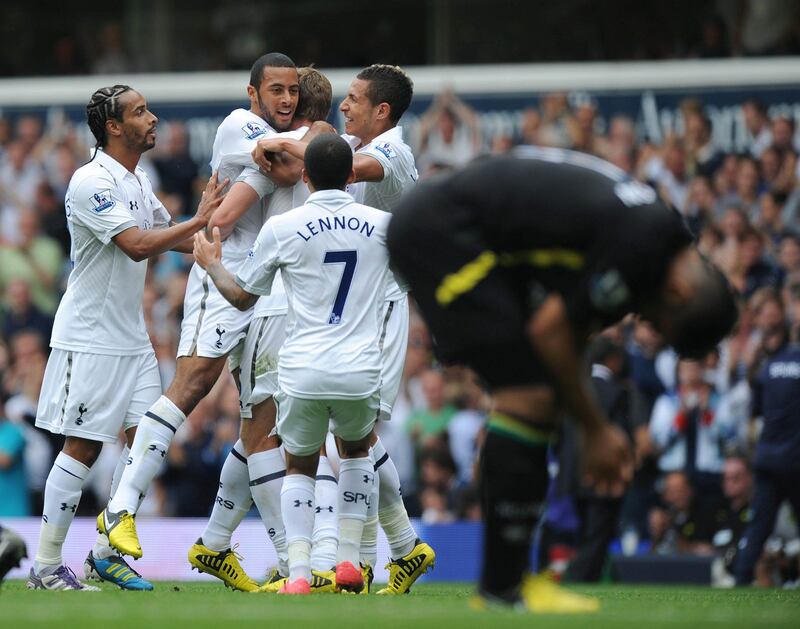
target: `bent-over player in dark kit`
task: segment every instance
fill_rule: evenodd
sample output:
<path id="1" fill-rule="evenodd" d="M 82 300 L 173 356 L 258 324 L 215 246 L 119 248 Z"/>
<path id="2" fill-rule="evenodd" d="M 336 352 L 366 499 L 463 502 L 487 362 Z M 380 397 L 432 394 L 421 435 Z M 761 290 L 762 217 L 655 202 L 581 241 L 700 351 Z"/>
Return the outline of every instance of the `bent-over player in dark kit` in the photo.
<path id="1" fill-rule="evenodd" d="M 389 249 L 395 269 L 406 279 L 432 333 L 438 358 L 445 363 L 466 364 L 482 375 L 494 396 L 481 458 L 481 498 L 486 523 L 482 575 L 475 605 L 510 604 L 541 612 L 593 611 L 599 602 L 558 589 L 543 576 L 524 578 L 529 564 L 531 537 L 547 487 L 546 451 L 559 414 L 568 413 L 579 426 L 584 478 L 599 494 L 620 495 L 631 475 L 631 456 L 625 436 L 608 422 L 589 392 L 580 356 L 589 335 L 634 312 L 651 322 L 680 354 L 697 356 L 713 348 L 733 328 L 737 315 L 734 295 L 723 275 L 699 254 L 678 213 L 659 200 L 655 192 L 610 164 L 592 156 L 560 150 L 525 147 L 508 156 L 480 160 L 455 173 L 419 184 L 397 207 L 389 231 Z"/>

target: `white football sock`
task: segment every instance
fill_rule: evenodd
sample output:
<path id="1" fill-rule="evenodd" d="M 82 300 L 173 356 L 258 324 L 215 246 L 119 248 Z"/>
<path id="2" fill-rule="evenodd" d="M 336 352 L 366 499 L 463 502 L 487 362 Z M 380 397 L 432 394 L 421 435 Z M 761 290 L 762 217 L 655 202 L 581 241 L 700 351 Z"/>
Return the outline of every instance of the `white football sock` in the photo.
<path id="1" fill-rule="evenodd" d="M 39 543 L 34 563 L 34 570 L 39 577 L 50 573 L 63 564 L 62 551 L 63 544 L 81 498 L 82 486 L 90 468 L 61 451 L 56 458 L 46 482 L 44 497 L 44 504 Z"/>
<path id="2" fill-rule="evenodd" d="M 337 516 L 338 484 L 327 456 L 320 456 L 316 479 L 315 494 L 315 500 L 316 504 L 314 526 L 312 538 L 311 566 L 313 570 L 325 571 L 330 570 L 335 566 L 338 544 Z"/>
<path id="3" fill-rule="evenodd" d="M 162 395 L 143 416 L 139 424 L 130 453 L 131 462 L 124 470 L 118 487 L 108 506 L 112 513 L 126 511 L 131 514 L 135 514 L 141 498 L 147 491 L 163 462 L 172 439 L 176 431 L 185 420 L 185 416 L 172 401 Z"/>
<path id="4" fill-rule="evenodd" d="M 250 509 L 252 501 L 249 483 L 248 463 L 247 458 L 243 455 L 244 449 L 242 441 L 238 439 L 226 458 L 221 471 L 218 491 L 210 518 L 201 536 L 204 545 L 208 548 L 215 551 L 222 551 L 230 548 L 232 535 Z"/>
<path id="5" fill-rule="evenodd" d="M 369 499 L 366 514 L 366 519 L 363 528 L 359 554 L 361 563 L 365 565 L 369 565 L 374 567 L 377 561 L 377 534 L 378 520 L 379 486 L 375 481 Z M 375 460 L 372 448 L 369 448 L 369 457 L 373 464 L 373 471 Z"/>
<path id="6" fill-rule="evenodd" d="M 361 458 L 343 459 L 340 464 L 339 481 L 338 514 L 339 544 L 337 554 L 337 564 L 346 561 L 351 562 L 355 567 L 358 563 L 364 525 L 367 518 L 368 504 L 372 497 L 374 486 L 374 465 L 370 456 Z"/>
<path id="7" fill-rule="evenodd" d="M 381 526 L 387 538 L 392 558 L 397 559 L 404 556 L 413 550 L 417 537 L 416 532 L 411 524 L 403 502 L 398 472 L 392 460 L 388 455 L 379 437 L 372 450 L 375 460 L 379 489 L 378 513 Z"/>
<path id="8" fill-rule="evenodd" d="M 288 553 L 285 530 L 281 510 L 281 492 L 284 478 L 286 474 L 285 463 L 280 448 L 276 448 L 252 454 L 247 458 L 249 478 L 249 488 L 266 530 L 275 548 L 278 559 L 278 568 L 281 575 L 288 576 Z"/>
<path id="9" fill-rule="evenodd" d="M 293 474 L 285 476 L 281 492 L 281 504 L 288 548 L 289 570 L 289 580 L 293 581 L 299 578 L 303 578 L 310 581 L 311 577 L 310 555 L 311 547 L 311 539 L 314 523 L 314 491 L 315 479 L 301 474 Z"/>
<path id="10" fill-rule="evenodd" d="M 93 556 L 98 559 L 105 559 L 118 553 L 110 546 L 107 536 L 103 533 L 98 533 L 92 552 Z M 113 498 L 120 481 L 124 469 L 126 465 L 130 450 L 127 445 L 123 448 L 112 476 L 110 498 Z"/>

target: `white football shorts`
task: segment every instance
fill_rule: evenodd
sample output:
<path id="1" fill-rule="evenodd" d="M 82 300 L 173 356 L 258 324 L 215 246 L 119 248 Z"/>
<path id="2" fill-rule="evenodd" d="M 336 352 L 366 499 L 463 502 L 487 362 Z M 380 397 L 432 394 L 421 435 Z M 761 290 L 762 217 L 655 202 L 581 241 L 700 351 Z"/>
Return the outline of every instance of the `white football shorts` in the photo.
<path id="1" fill-rule="evenodd" d="M 118 440 L 119 432 L 138 425 L 141 417 L 162 394 L 162 385 L 155 355 L 152 351 L 144 354 L 116 356 L 69 351 L 53 348 L 47 363 L 37 409 L 36 426 L 56 434 L 79 437 L 95 441 L 114 443 Z"/>
<path id="2" fill-rule="evenodd" d="M 407 350 L 409 329 L 409 311 L 408 298 L 405 294 L 399 299 L 385 302 L 383 312 L 383 326 L 380 337 L 382 366 L 381 377 L 380 419 L 388 421 L 391 417 L 392 409 L 400 388 Z"/>
<path id="3" fill-rule="evenodd" d="M 177 357 L 196 355 L 208 358 L 217 358 L 227 356 L 245 337 L 254 310 L 240 311 L 228 302 L 217 289 L 210 277 L 199 265 L 194 264 L 189 275 L 184 302 L 184 312 Z M 237 357 L 234 352 L 230 366 L 232 371 L 239 366 Z M 230 267 L 228 271 L 235 272 Z"/>
<path id="4" fill-rule="evenodd" d="M 272 315 L 253 319 L 245 339 L 241 363 L 240 382 L 240 398 L 241 418 L 246 419 L 252 418 L 252 407 L 275 395 L 278 390 L 278 355 L 286 337 L 286 315 Z"/>
<path id="5" fill-rule="evenodd" d="M 307 456 L 317 452 L 326 440 L 330 421 L 333 433 L 346 441 L 358 441 L 370 434 L 377 418 L 380 404 L 380 397 L 378 391 L 366 398 L 358 399 L 311 399 L 294 397 L 279 389 L 274 396 L 277 409 L 277 432 L 287 452 L 296 456 Z"/>

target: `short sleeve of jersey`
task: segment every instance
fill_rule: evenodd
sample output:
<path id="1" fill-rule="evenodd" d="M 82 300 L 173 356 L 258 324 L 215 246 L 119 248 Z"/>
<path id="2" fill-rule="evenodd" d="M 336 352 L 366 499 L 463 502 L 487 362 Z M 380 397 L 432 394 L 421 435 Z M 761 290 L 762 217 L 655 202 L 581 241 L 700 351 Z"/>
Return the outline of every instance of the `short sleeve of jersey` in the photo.
<path id="1" fill-rule="evenodd" d="M 382 141 L 370 143 L 367 147 L 357 152 L 358 154 L 367 155 L 377 160 L 382 166 L 384 170 L 384 176 L 382 183 L 393 190 L 401 188 L 400 180 L 397 171 L 400 164 L 400 160 L 396 149 L 391 143 Z"/>
<path id="2" fill-rule="evenodd" d="M 249 293 L 256 295 L 269 295 L 275 274 L 279 267 L 279 249 L 278 242 L 273 229 L 273 220 L 269 220 L 262 228 L 252 248 L 249 252 L 245 261 L 235 278 L 238 285 Z"/>
<path id="3" fill-rule="evenodd" d="M 273 193 L 277 186 L 267 177 L 261 173 L 258 169 L 251 167 L 246 167 L 237 178 L 235 182 L 243 182 L 252 188 L 257 194 L 259 199 L 263 199 L 267 195 Z"/>
<path id="4" fill-rule="evenodd" d="M 131 227 L 135 227 L 136 223 L 119 196 L 113 180 L 105 178 L 89 178 L 79 184 L 73 193 L 69 208 L 74 220 L 78 221 L 92 232 L 96 238 L 104 244 L 108 244 L 114 236 Z"/>

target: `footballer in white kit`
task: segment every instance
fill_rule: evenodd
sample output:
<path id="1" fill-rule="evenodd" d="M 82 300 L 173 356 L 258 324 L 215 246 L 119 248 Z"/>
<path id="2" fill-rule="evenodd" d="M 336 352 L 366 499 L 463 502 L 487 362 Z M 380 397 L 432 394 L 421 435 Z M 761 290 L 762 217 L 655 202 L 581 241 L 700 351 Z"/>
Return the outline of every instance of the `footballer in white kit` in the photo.
<path id="1" fill-rule="evenodd" d="M 141 416 L 162 392 L 157 362 L 145 327 L 142 302 L 148 258 L 171 249 L 190 251 L 187 239 L 207 224 L 212 212 L 220 203 L 225 182 L 217 187 L 215 175 L 208 184 L 195 217 L 180 225 L 170 226 L 170 216 L 156 197 L 145 172 L 137 165 L 142 154 L 154 146 L 157 119 L 148 109 L 144 97 L 128 86 L 117 85 L 96 90 L 86 110 L 89 126 L 97 142 L 93 159 L 73 173 L 66 195 L 65 206 L 70 237 L 72 270 L 54 321 L 50 352 L 38 405 L 36 426 L 66 437 L 63 450 L 58 454 L 46 484 L 39 546 L 27 586 L 32 589 L 67 590 L 97 589 L 80 584 L 72 570 L 62 564 L 62 546 L 79 503 L 85 479 L 104 443 L 115 443 L 122 428 L 130 446 Z M 109 581 L 125 589 L 149 590 L 153 587 L 114 553 L 105 536 L 100 534 L 84 565 L 86 577 Z M 129 454 L 126 446 L 115 470 L 111 491 L 113 495 Z"/>
<path id="2" fill-rule="evenodd" d="M 304 205 L 266 222 L 247 260 L 234 280 L 213 254 L 219 240 L 212 246 L 202 236 L 195 239 L 195 255 L 225 296 L 239 308 L 247 308 L 258 295 L 268 295 L 277 269 L 281 270 L 289 304 L 287 337 L 279 357 L 279 392 L 274 396 L 278 409 L 277 430 L 287 454 L 287 473 L 280 496 L 289 552 L 289 579 L 280 591 L 289 594 L 309 594 L 311 539 L 314 524 L 315 480 L 320 448 L 325 440 L 330 423 L 342 446 L 339 482 L 339 543 L 336 571 L 336 588 L 357 592 L 364 588 L 364 576 L 358 567 L 361 536 L 374 483 L 374 464 L 369 454 L 369 438 L 379 410 L 381 359 L 379 343 L 383 299 L 390 274 L 384 240 L 389 214 L 357 203 L 343 189 L 352 178 L 352 153 L 343 139 L 328 134 L 315 138 L 308 146 L 303 177 L 312 192 Z"/>
<path id="3" fill-rule="evenodd" d="M 346 188 L 358 201 L 389 212 L 404 193 L 416 184 L 417 173 L 412 152 L 402 137 L 402 129 L 397 124 L 409 105 L 413 94 L 413 86 L 407 74 L 400 67 L 376 64 L 363 69 L 352 82 L 339 108 L 345 119 L 345 139 L 354 151 L 353 166 L 356 180 Z M 377 521 L 378 517 L 389 542 L 391 556 L 389 585 L 378 594 L 398 594 L 408 592 L 412 584 L 435 563 L 435 553 L 431 547 L 418 539 L 405 511 L 397 470 L 378 436 L 373 434 L 371 450 L 379 477 L 379 501 L 377 518 L 370 510 L 370 519 L 363 534 L 362 563 L 374 565 L 377 554 Z M 407 294 L 396 284 L 390 282 L 384 304 L 383 317 L 384 332 L 381 336 L 382 366 L 381 419 L 389 419 L 400 386 L 408 341 L 409 310 Z M 284 151 L 298 158 L 304 158 L 307 143 L 277 138 L 260 140 L 253 159 L 264 168 L 269 166 L 269 154 Z"/>
<path id="4" fill-rule="evenodd" d="M 252 497 L 277 554 L 279 564 L 268 574 L 267 583 L 274 584 L 288 573 L 288 559 L 280 507 L 280 491 L 285 470 L 279 439 L 274 433 L 276 411 L 272 398 L 277 389 L 277 358 L 286 335 L 286 314 L 288 307 L 279 273 L 275 279 L 271 295 L 260 298 L 254 308 L 252 320 L 245 338 L 239 378 L 241 415 L 239 438 L 223 464 L 215 503 L 205 528 L 188 552 L 188 560 L 193 567 L 219 578 L 229 586 L 239 589 L 252 588 L 252 580 L 238 568 L 224 565 L 227 557 L 223 551 L 230 547 L 232 535 L 250 507 Z M 226 201 L 232 201 L 236 206 L 247 207 L 261 202 L 266 218 L 280 214 L 302 204 L 309 191 L 300 180 L 293 186 L 275 187 L 272 181 L 253 167 L 246 167 L 228 193 Z M 332 93 L 330 82 L 316 68 L 298 68 L 300 92 L 292 127 L 301 133 L 315 121 L 324 120 L 330 112 Z M 333 579 L 328 575 L 312 580 L 316 587 L 332 587 Z M 320 529 L 335 539 L 335 522 Z M 302 164 L 295 159 L 294 169 L 299 178 Z"/>
<path id="5" fill-rule="evenodd" d="M 194 267 L 191 272 L 184 305 L 185 317 L 182 327 L 175 377 L 165 393 L 146 410 L 140 422 L 130 455 L 130 463 L 123 472 L 117 491 L 97 519 L 98 529 L 107 534 L 111 545 L 121 553 L 137 558 L 142 556 L 134 519 L 138 506 L 138 496 L 148 489 L 177 430 L 197 404 L 213 387 L 224 367 L 227 354 L 244 339 L 252 312 L 241 313 L 230 307 L 219 295 L 200 268 Z M 221 170 L 232 181 L 241 179 L 246 164 L 252 164 L 247 152 L 259 138 L 291 126 L 297 102 L 299 89 L 297 69 L 291 59 L 280 53 L 269 53 L 256 60 L 251 69 L 247 92 L 251 108 L 233 111 L 220 125 L 213 148 L 212 166 Z M 225 232 L 225 260 L 237 269 L 245 257 L 263 222 L 263 206 L 260 202 L 250 206 L 236 203 L 230 192 L 209 223 Z M 212 548 L 203 567 L 216 572 L 223 569 L 235 588 L 253 590 L 259 586 L 243 572 L 224 532 L 216 538 L 218 548 Z M 230 506 L 232 517 L 237 518 L 249 509 L 251 502 L 248 492 L 241 503 Z M 282 183 L 280 168 L 274 168 L 269 176 L 277 183 Z M 289 181 L 292 185 L 297 181 L 298 173 Z M 245 461 L 243 453 L 239 452 L 241 461 Z"/>

